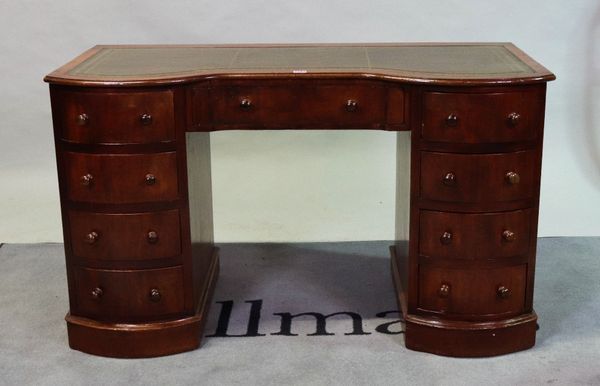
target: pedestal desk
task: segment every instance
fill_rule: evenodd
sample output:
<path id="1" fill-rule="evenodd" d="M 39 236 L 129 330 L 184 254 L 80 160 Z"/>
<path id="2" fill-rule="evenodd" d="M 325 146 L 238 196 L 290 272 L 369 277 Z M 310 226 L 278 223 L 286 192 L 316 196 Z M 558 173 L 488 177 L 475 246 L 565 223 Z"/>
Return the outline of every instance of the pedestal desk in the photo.
<path id="1" fill-rule="evenodd" d="M 453 356 L 490 356 L 525 349 L 534 345 L 537 319 L 532 307 L 546 83 L 555 76 L 510 43 L 430 44 L 191 46 L 96 46 L 44 78 L 50 89 L 59 180 L 70 305 L 67 321 L 70 347 L 89 353 L 117 357 L 147 357 L 171 354 L 199 347 L 219 266 L 213 235 L 209 132 L 219 130 L 272 130 L 359 129 L 410 131 L 410 135 L 398 135 L 396 242 L 391 248 L 391 264 L 398 300 L 406 322 L 405 343 L 411 349 Z"/>

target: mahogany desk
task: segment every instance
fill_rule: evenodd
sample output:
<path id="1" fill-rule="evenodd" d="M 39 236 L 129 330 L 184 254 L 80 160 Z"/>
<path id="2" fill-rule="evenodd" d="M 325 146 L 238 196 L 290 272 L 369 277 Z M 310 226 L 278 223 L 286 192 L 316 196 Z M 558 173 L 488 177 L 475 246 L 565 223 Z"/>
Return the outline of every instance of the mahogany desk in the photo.
<path id="1" fill-rule="evenodd" d="M 535 344 L 536 316 L 532 307 L 546 83 L 556 77 L 511 44 L 426 44 L 202 46 L 96 46 L 44 78 L 50 87 L 61 200 L 70 305 L 67 321 L 70 347 L 89 353 L 117 357 L 151 357 L 198 348 L 218 271 L 218 258 L 213 238 L 209 132 L 217 130 L 308 129 L 362 129 L 410 131 L 410 144 L 398 137 L 397 242 L 391 249 L 392 272 L 406 325 L 406 346 L 411 349 L 453 356 L 489 356 L 525 349 Z"/>

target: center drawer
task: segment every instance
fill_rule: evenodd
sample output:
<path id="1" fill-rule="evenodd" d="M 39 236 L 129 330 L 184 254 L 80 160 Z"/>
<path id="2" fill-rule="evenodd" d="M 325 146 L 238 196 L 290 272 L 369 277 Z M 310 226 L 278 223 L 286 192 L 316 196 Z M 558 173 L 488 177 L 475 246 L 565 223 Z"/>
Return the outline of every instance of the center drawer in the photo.
<path id="1" fill-rule="evenodd" d="M 76 309 L 78 315 L 100 319 L 124 322 L 141 318 L 158 319 L 165 316 L 184 312 L 184 281 L 182 268 L 178 266 L 169 268 L 148 270 L 125 271 L 78 268 L 74 270 L 76 288 Z"/>
<path id="2" fill-rule="evenodd" d="M 69 224 L 72 248 L 75 255 L 82 258 L 113 261 L 172 258 L 181 254 L 181 235 L 179 210 L 173 210 L 145 213 L 124 214 L 94 213 L 69 210 Z"/>
<path id="3" fill-rule="evenodd" d="M 300 83 L 287 82 L 266 86 L 228 85 L 213 90 L 214 96 L 213 120 L 216 126 L 253 126 L 257 128 L 319 128 L 329 127 L 334 128 L 366 128 L 377 127 L 385 122 L 386 102 L 386 91 L 383 87 L 358 82 L 354 83 L 330 85 L 319 85 L 308 83 Z"/>
<path id="4" fill-rule="evenodd" d="M 466 269 L 457 269 L 445 268 L 428 265 L 421 265 L 419 269 L 419 308 L 428 311 L 437 313 L 478 316 L 519 313 L 524 311 L 527 265 L 521 265 L 498 268 Z"/>
<path id="5" fill-rule="evenodd" d="M 64 152 L 64 169 L 66 173 L 66 188 L 69 199 L 75 201 L 118 204 L 174 200 L 178 198 L 178 186 L 176 152 L 171 152 L 144 154 L 96 154 Z"/>

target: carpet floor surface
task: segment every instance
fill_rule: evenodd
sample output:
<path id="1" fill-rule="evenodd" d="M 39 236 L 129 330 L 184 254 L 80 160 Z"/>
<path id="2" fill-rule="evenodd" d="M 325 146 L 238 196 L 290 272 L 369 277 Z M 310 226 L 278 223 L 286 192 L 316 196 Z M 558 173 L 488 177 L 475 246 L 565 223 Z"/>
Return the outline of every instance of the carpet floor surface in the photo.
<path id="1" fill-rule="evenodd" d="M 539 240 L 534 305 L 540 324 L 535 348 L 526 351 L 498 357 L 474 359 L 449 358 L 407 350 L 392 286 L 387 242 L 306 243 L 294 244 L 220 244 L 221 269 L 201 349 L 172 356 L 148 359 L 115 359 L 92 356 L 68 348 L 64 317 L 68 307 L 63 244 L 4 244 L 0 249 L 0 385 L 347 385 L 600 385 L 600 238 L 543 238 Z M 335 314 L 326 319 L 319 327 L 314 316 Z"/>

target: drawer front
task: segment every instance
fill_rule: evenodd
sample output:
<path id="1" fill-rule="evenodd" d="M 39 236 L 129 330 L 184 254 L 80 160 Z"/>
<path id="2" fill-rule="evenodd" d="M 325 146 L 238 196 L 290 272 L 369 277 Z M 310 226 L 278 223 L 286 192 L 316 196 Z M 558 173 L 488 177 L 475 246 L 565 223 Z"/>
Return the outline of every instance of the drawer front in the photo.
<path id="1" fill-rule="evenodd" d="M 480 154 L 474 155 L 427 152 L 421 152 L 421 198 L 439 201 L 470 203 L 511 201 L 535 197 L 536 185 L 536 174 L 539 169 L 539 160 L 535 150 L 510 153 L 494 154 Z"/>
<path id="2" fill-rule="evenodd" d="M 89 259 L 106 260 L 132 260 L 172 258 L 181 254 L 180 218 L 178 210 L 170 210 L 150 213 L 120 214 L 94 213 L 74 211 L 69 211 L 69 225 L 73 252 L 76 256 Z"/>
<path id="3" fill-rule="evenodd" d="M 481 269 L 450 269 L 431 266 L 421 266 L 419 274 L 419 300 L 420 308 L 424 310 L 439 313 L 467 315 L 487 315 L 521 313 L 524 309 L 526 282 L 526 265 L 499 268 Z"/>
<path id="4" fill-rule="evenodd" d="M 339 128 L 366 128 L 383 124 L 385 120 L 386 103 L 385 89 L 381 87 L 356 84 L 323 86 L 295 85 L 294 84 L 259 87 L 247 86 L 228 86 L 215 90 L 215 102 L 213 119 L 216 125 L 256 125 L 256 128 L 320 128 L 324 127 Z"/>
<path id="5" fill-rule="evenodd" d="M 460 93 L 426 92 L 424 96 L 424 105 L 422 135 L 423 139 L 430 141 L 458 143 L 501 143 L 534 140 L 540 135 L 544 100 L 543 95 L 535 90 L 530 91 L 497 93 Z"/>
<path id="6" fill-rule="evenodd" d="M 56 104 L 59 123 L 61 130 L 61 138 L 68 141 L 79 143 L 148 143 L 175 140 L 175 126 L 173 102 L 173 91 L 132 92 L 93 92 L 59 91 L 53 93 L 53 100 Z"/>
<path id="7" fill-rule="evenodd" d="M 77 201 L 114 204 L 127 203 L 149 202 L 167 200 L 174 200 L 178 198 L 178 186 L 176 156 L 176 152 L 125 155 L 121 154 L 113 154 L 107 155 L 65 152 L 63 166 L 66 172 L 67 193 L 70 200 Z"/>
<path id="8" fill-rule="evenodd" d="M 529 246 L 530 230 L 530 210 L 520 210 L 508 212 L 477 214 L 454 213 L 431 211 L 420 211 L 420 231 L 419 246 L 420 254 L 425 256 L 443 258 L 476 259 L 490 259 L 515 256 L 523 256 L 527 254 Z"/>
<path id="9" fill-rule="evenodd" d="M 133 320 L 139 318 L 153 319 L 184 312 L 184 303 L 183 272 L 180 266 L 173 268 L 133 271 L 99 270 L 95 269 L 79 268 L 75 269 L 76 293 L 76 305 L 79 315 L 107 320 L 122 321 Z"/>

